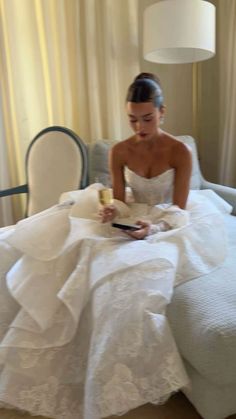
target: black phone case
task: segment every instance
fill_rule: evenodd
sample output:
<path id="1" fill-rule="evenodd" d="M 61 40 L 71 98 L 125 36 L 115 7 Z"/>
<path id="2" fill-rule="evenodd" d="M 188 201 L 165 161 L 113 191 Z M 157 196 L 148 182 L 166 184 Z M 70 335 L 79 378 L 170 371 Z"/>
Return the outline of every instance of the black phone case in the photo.
<path id="1" fill-rule="evenodd" d="M 136 231 L 140 229 L 142 227 L 134 224 L 131 225 L 131 224 L 112 223 L 112 227 L 118 228 L 123 230 Z"/>

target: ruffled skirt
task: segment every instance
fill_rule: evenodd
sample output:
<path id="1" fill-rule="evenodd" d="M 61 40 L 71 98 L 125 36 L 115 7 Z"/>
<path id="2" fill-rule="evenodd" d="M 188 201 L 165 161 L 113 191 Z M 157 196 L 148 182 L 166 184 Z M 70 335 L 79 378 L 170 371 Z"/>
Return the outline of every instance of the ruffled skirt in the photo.
<path id="1" fill-rule="evenodd" d="M 191 192 L 188 207 L 190 217 L 189 222 L 178 228 L 151 236 L 147 240 L 137 241 L 94 220 L 71 216 L 71 203 L 61 204 L 20 222 L 16 226 L 0 232 L 0 405 L 27 411 L 34 415 L 40 415 L 58 419 L 96 419 L 121 414 L 145 403 L 162 403 L 174 392 L 188 384 L 188 379 L 165 315 L 166 307 L 172 296 L 174 286 L 209 272 L 223 262 L 227 247 L 222 213 L 231 211 L 226 203 L 209 191 L 201 192 Z"/>

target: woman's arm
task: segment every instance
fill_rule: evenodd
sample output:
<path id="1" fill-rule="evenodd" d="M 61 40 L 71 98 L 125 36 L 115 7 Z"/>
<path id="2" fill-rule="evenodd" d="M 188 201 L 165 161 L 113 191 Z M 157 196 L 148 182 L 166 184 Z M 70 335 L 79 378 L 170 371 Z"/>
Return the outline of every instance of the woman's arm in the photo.
<path id="1" fill-rule="evenodd" d="M 112 147 L 109 153 L 109 167 L 112 181 L 113 195 L 114 199 L 121 201 L 125 203 L 125 190 L 124 167 L 124 154 L 122 146 L 123 144 L 119 143 Z M 112 221 L 117 216 L 119 212 L 115 206 L 116 205 L 105 205 L 99 212 L 99 214 L 103 223 Z"/>
<path id="2" fill-rule="evenodd" d="M 115 199 L 125 202 L 125 185 L 124 172 L 125 158 L 124 154 L 123 145 L 120 142 L 111 148 L 109 155 L 109 165 L 112 182 L 114 200 Z"/>
<path id="3" fill-rule="evenodd" d="M 173 205 L 178 205 L 181 209 L 185 209 L 189 191 L 191 174 L 192 170 L 192 158 L 190 149 L 183 143 L 178 141 L 173 147 L 172 154 L 172 165 L 175 169 L 175 174 L 173 196 Z"/>

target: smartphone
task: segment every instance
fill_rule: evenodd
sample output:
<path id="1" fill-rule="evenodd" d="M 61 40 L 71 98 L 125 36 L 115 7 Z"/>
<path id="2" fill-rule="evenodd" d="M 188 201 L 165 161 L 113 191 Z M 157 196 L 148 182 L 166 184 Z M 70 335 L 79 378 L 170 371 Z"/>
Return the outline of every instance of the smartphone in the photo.
<path id="1" fill-rule="evenodd" d="M 132 231 L 136 231 L 142 228 L 141 227 L 141 226 L 134 224 L 128 224 L 116 223 L 112 223 L 112 227 L 118 228 L 124 230 Z"/>

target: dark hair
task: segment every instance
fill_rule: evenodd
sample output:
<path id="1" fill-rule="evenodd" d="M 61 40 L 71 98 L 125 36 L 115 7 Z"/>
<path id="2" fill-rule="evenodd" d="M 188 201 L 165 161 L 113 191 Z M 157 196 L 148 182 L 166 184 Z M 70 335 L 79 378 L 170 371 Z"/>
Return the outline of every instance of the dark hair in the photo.
<path id="1" fill-rule="evenodd" d="M 146 102 L 153 102 L 154 106 L 160 109 L 163 105 L 164 100 L 159 78 L 151 73 L 141 73 L 137 76 L 136 76 L 132 84 L 129 86 L 126 98 L 126 102 L 133 102 L 137 103 Z"/>

